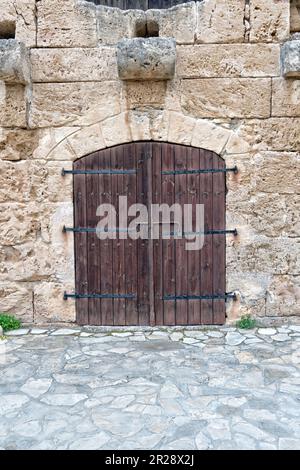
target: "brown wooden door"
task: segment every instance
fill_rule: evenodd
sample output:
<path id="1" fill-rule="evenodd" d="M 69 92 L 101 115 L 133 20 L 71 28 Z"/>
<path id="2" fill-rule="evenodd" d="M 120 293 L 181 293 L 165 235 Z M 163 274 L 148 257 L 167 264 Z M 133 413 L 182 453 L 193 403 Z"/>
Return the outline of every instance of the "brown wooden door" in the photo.
<path id="1" fill-rule="evenodd" d="M 225 229 L 225 173 L 208 171 L 225 168 L 225 162 L 213 152 L 186 146 L 154 142 L 139 142 L 118 146 L 93 153 L 74 162 L 74 227 L 79 230 L 74 233 L 75 249 L 76 294 L 80 296 L 76 300 L 77 318 L 78 324 L 104 325 L 176 325 L 221 324 L 225 321 L 225 271 L 225 234 L 206 234 L 203 249 L 196 251 L 186 251 L 186 239 L 162 239 L 120 239 L 119 233 L 116 239 L 99 240 L 94 231 L 81 231 L 82 228 L 94 229 L 100 219 L 96 215 L 96 208 L 103 203 L 112 203 L 116 208 L 118 217 L 118 197 L 128 195 L 128 206 L 136 203 L 146 205 L 150 214 L 150 204 L 204 204 L 205 232 Z"/>

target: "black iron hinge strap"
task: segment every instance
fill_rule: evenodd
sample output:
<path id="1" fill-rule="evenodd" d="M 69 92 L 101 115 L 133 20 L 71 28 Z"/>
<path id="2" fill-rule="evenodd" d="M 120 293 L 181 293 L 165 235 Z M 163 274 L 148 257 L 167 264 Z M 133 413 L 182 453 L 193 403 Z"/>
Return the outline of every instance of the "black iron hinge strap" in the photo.
<path id="1" fill-rule="evenodd" d="M 107 230 L 100 230 L 96 228 L 76 227 L 69 227 L 63 226 L 62 232 L 63 230 L 64 234 L 66 232 L 81 233 L 112 232 L 128 232 L 131 231 L 127 228 L 115 228 Z M 224 230 L 220 230 L 216 229 L 217 230 L 207 230 L 203 232 L 182 232 L 181 236 L 202 234 L 207 235 L 233 234 L 235 237 L 238 234 L 237 229 Z M 174 231 L 164 235 L 176 236 L 174 235 L 178 235 L 180 234 Z"/>
<path id="2" fill-rule="evenodd" d="M 121 170 L 116 169 L 110 170 L 68 170 L 62 169 L 61 173 L 63 177 L 67 174 L 80 175 L 95 175 L 99 174 L 108 175 L 113 175 L 132 174 L 136 174 L 136 170 L 135 169 Z"/>
<path id="3" fill-rule="evenodd" d="M 67 300 L 68 298 L 81 299 L 86 299 L 84 298 L 91 299 L 132 299 L 136 298 L 136 294 L 85 294 L 75 293 L 69 294 L 66 292 L 64 292 L 64 300 Z"/>
<path id="4" fill-rule="evenodd" d="M 217 169 L 201 169 L 181 170 L 166 170 L 162 171 L 163 176 L 164 175 L 172 175 L 189 174 L 218 173 L 222 173 L 233 172 L 236 174 L 238 173 L 238 169 L 237 166 L 235 166 L 231 168 Z"/>
<path id="5" fill-rule="evenodd" d="M 238 299 L 237 298 L 235 293 L 226 293 L 224 294 L 220 294 L 200 295 L 167 295 L 162 298 L 164 300 L 171 300 L 175 301 L 180 300 L 219 300 L 231 298 L 234 300 Z"/>

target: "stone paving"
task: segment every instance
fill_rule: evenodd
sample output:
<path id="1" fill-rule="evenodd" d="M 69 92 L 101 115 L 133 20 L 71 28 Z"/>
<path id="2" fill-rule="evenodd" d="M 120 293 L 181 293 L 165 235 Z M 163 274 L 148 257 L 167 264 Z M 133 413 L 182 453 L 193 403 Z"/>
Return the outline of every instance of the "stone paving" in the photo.
<path id="1" fill-rule="evenodd" d="M 263 328 L 252 330 L 238 330 L 233 327 L 178 329 L 122 329 L 116 330 L 85 328 L 25 328 L 11 332 L 0 343 L 0 449 L 7 449 L 254 449 L 300 449 L 300 326 L 289 326 Z"/>

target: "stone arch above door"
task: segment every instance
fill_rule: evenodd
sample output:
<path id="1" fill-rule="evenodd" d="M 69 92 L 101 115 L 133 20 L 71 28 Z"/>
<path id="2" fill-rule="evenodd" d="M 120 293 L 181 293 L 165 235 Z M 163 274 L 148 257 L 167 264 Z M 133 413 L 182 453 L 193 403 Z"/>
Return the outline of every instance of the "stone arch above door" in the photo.
<path id="1" fill-rule="evenodd" d="M 206 119 L 197 119 L 178 112 L 154 109 L 147 111 L 126 111 L 84 127 L 52 128 L 45 136 L 41 137 L 39 147 L 36 151 L 42 159 L 53 160 L 73 161 L 85 155 L 105 148 L 124 143 L 142 140 L 161 141 L 192 146 L 213 151 L 225 158 L 230 155 L 249 153 L 251 146 L 239 134 L 239 130 L 229 128 L 228 124 L 222 125 Z"/>

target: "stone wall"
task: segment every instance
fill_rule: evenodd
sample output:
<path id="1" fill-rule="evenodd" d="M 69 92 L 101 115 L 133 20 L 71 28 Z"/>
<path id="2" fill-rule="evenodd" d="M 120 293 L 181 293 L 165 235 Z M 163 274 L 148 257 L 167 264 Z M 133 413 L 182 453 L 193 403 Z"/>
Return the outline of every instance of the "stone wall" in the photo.
<path id="1" fill-rule="evenodd" d="M 280 46 L 297 30 L 296 1 L 290 6 L 290 0 L 208 0 L 187 3 L 169 10 L 124 11 L 77 0 L 0 0 L 0 37 L 15 23 L 16 40 L 23 42 L 30 49 L 31 83 L 0 83 L 0 310 L 18 315 L 24 322 L 75 322 L 74 301 L 63 301 L 63 290 L 74 291 L 73 237 L 62 233 L 63 224 L 72 225 L 73 209 L 71 177 L 60 176 L 62 167 L 70 169 L 74 160 L 90 152 L 125 142 L 151 139 L 197 146 L 213 150 L 222 155 L 228 166 L 239 165 L 239 175 L 227 174 L 227 227 L 239 229 L 237 240 L 228 237 L 227 258 L 227 291 L 238 291 L 238 302 L 228 302 L 228 320 L 232 321 L 243 313 L 273 319 L 279 317 L 289 318 L 300 315 L 300 79 L 282 77 L 280 62 Z M 177 55 L 175 77 L 167 81 L 121 81 L 118 76 L 116 57 L 117 42 L 123 38 L 133 38 L 137 33 L 137 25 L 153 21 L 158 25 L 160 37 L 175 37 Z"/>

